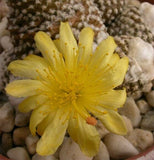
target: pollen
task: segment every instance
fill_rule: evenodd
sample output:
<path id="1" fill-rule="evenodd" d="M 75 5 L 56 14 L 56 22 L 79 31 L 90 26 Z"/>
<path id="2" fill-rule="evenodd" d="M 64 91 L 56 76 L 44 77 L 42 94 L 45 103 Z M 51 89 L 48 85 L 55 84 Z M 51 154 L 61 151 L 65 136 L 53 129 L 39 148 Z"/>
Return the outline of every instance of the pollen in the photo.
<path id="1" fill-rule="evenodd" d="M 97 120 L 93 117 L 89 117 L 86 119 L 86 123 L 94 126 L 97 124 Z"/>

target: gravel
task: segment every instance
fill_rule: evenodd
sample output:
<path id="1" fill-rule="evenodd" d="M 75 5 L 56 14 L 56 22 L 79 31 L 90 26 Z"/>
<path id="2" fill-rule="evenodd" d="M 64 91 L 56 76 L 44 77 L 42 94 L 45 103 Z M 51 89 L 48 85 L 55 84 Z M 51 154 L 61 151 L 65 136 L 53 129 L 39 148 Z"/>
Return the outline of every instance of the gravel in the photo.
<path id="1" fill-rule="evenodd" d="M 142 83 L 142 90 L 138 88 L 128 96 L 124 107 L 119 110 L 119 112 L 122 116 L 125 122 L 128 131 L 127 135 L 123 136 L 113 134 L 108 131 L 99 120 L 96 126 L 101 138 L 100 149 L 96 156 L 92 157 L 88 157 L 83 154 L 78 146 L 67 134 L 62 144 L 54 155 L 45 156 L 41 156 L 36 153 L 36 146 L 39 136 L 32 136 L 28 128 L 30 115 L 32 113 L 22 113 L 18 111 L 18 105 L 24 98 L 14 98 L 7 95 L 8 99 L 3 97 L 7 97 L 3 89 L 8 82 L 8 80 L 13 80 L 12 76 L 8 77 L 7 66 L 11 58 L 12 54 L 13 46 L 11 34 L 8 30 L 8 22 L 9 18 L 10 10 L 7 5 L 6 0 L 0 0 L 0 92 L 0 134 L 1 138 L 0 145 L 0 153 L 6 156 L 12 160 L 111 160 L 109 159 L 116 160 L 125 159 L 137 154 L 142 151 L 154 144 L 154 80 L 152 85 L 152 78 L 146 84 Z M 133 4 L 131 0 L 126 0 L 130 3 L 139 7 L 141 3 L 137 2 Z M 149 66 L 146 64 L 144 64 L 145 70 L 148 71 Z M 137 78 L 140 76 L 133 72 Z M 154 9 L 154 7 L 150 6 L 150 10 Z M 140 84 L 140 78 L 136 83 Z M 151 16 L 149 11 L 148 13 L 149 17 Z M 142 78 L 148 79 L 143 76 Z M 142 12 L 145 10 L 142 8 Z M 147 21 L 152 23 L 153 26 L 153 22 Z M 133 87 L 134 83 L 131 84 Z M 145 17 L 147 15 L 143 14 Z M 129 73 L 132 71 L 128 71 Z M 149 76 L 152 77 L 153 75 Z"/>

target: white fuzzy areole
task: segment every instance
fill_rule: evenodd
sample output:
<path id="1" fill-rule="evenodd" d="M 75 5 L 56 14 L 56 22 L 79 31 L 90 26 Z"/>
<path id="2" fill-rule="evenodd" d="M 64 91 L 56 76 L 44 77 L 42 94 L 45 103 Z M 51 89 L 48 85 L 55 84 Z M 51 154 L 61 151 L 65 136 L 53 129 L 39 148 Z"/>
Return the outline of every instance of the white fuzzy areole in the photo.
<path id="1" fill-rule="evenodd" d="M 144 81 L 149 81 L 153 79 L 154 79 L 154 50 L 151 44 L 148 43 L 144 41 L 138 37 L 135 37 L 129 41 L 129 49 L 128 56 L 130 59 L 130 65 L 129 74 L 131 75 L 130 77 L 135 81 L 142 80 L 140 81 L 146 82 Z"/>
<path id="2" fill-rule="evenodd" d="M 144 20 L 144 21 L 154 35 L 154 5 L 151 4 L 147 2 L 145 2 L 141 4 L 140 7 L 141 14 Z"/>

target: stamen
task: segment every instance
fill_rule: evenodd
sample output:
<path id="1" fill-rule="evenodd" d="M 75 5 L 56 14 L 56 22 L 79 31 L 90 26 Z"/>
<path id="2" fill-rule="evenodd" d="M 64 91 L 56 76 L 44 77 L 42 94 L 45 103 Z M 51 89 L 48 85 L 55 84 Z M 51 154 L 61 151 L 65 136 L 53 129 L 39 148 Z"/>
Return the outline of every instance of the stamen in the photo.
<path id="1" fill-rule="evenodd" d="M 38 74 L 39 75 L 35 78 L 38 80 L 43 79 L 44 76 L 42 72 L 37 69 L 35 70 Z"/>
<path id="2" fill-rule="evenodd" d="M 94 111 L 99 113 L 100 114 L 107 114 L 107 111 L 101 111 L 91 106 L 87 106 L 89 107 L 85 107 L 90 110 L 91 110 L 92 113 Z"/>
<path id="3" fill-rule="evenodd" d="M 48 73 L 52 79 L 54 79 L 56 82 L 60 84 L 61 83 L 56 74 L 53 72 L 50 66 L 48 67 L 49 73 Z M 50 74 L 49 73 L 50 73 Z"/>
<path id="4" fill-rule="evenodd" d="M 71 106 L 68 110 L 68 114 L 65 119 L 62 123 L 63 124 L 65 124 L 67 120 L 68 121 L 70 118 L 70 116 L 72 111 L 72 107 Z"/>
<path id="5" fill-rule="evenodd" d="M 80 108 L 78 107 L 75 101 L 72 102 L 72 103 L 75 109 L 78 113 L 83 119 L 87 119 L 88 115 L 89 117 L 90 115 L 81 109 L 81 105 Z"/>

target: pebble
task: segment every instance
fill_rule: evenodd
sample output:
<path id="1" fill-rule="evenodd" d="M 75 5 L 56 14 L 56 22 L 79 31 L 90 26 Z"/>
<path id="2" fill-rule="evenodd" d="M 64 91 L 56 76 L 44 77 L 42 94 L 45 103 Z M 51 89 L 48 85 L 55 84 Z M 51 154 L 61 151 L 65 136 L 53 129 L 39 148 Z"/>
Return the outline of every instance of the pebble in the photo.
<path id="1" fill-rule="evenodd" d="M 37 154 L 35 154 L 32 158 L 32 160 L 57 160 L 53 155 L 45 156 L 41 156 Z"/>
<path id="2" fill-rule="evenodd" d="M 146 93 L 151 91 L 153 85 L 150 81 L 150 83 L 144 84 L 144 85 L 142 89 L 142 91 Z"/>
<path id="3" fill-rule="evenodd" d="M 154 90 L 151 90 L 153 91 L 149 92 L 146 96 L 147 101 L 150 106 L 154 107 Z"/>
<path id="4" fill-rule="evenodd" d="M 129 68 L 129 72 L 132 76 L 131 77 L 133 80 L 135 82 L 139 80 L 140 81 L 144 84 L 146 81 L 146 83 L 154 79 L 154 69 L 153 71 L 154 65 L 154 49 L 152 45 L 150 43 L 146 42 L 140 38 L 138 37 L 134 37 L 136 38 L 132 38 L 129 42 L 129 47 L 128 58 L 129 56 L 132 64 L 130 70 Z"/>
<path id="5" fill-rule="evenodd" d="M 27 147 L 28 152 L 33 155 L 34 153 L 35 155 L 36 149 L 36 145 L 39 139 L 39 137 L 37 136 L 33 136 L 30 134 L 27 138 L 26 136 L 25 143 Z"/>
<path id="6" fill-rule="evenodd" d="M 66 141 L 66 140 L 70 138 L 66 136 L 65 136 L 63 140 L 63 143 L 61 144 L 53 155 L 53 156 L 59 160 L 59 157 L 61 149 L 63 145 Z"/>
<path id="7" fill-rule="evenodd" d="M 25 140 L 26 138 L 30 133 L 29 128 L 27 127 L 23 127 L 19 128 L 16 128 L 13 133 L 13 140 L 15 145 L 24 145 L 25 144 Z"/>
<path id="8" fill-rule="evenodd" d="M 8 97 L 9 101 L 12 106 L 17 106 L 22 102 L 24 98 L 18 98 L 8 95 Z"/>
<path id="9" fill-rule="evenodd" d="M 0 22 L 0 37 L 2 37 L 6 30 L 8 23 L 8 19 L 5 17 L 3 17 Z"/>
<path id="10" fill-rule="evenodd" d="M 141 127 L 142 129 L 146 129 L 152 131 L 154 131 L 154 111 L 150 111 L 146 113 L 141 122 Z"/>
<path id="11" fill-rule="evenodd" d="M 28 125 L 31 113 L 30 112 L 26 113 L 22 113 L 18 111 L 17 112 L 15 118 L 15 125 L 19 127 L 23 127 L 27 125 Z"/>
<path id="12" fill-rule="evenodd" d="M 8 36 L 3 36 L 0 40 L 1 45 L 4 50 L 10 49 L 14 47 L 13 46 L 11 42 L 11 38 Z"/>
<path id="13" fill-rule="evenodd" d="M 144 114 L 150 110 L 150 106 L 148 104 L 145 100 L 141 99 L 142 100 L 138 100 L 136 103 L 140 111 L 140 113 Z"/>
<path id="14" fill-rule="evenodd" d="M 96 126 L 96 128 L 101 138 L 102 138 L 110 132 L 104 127 L 105 126 L 101 123 L 102 122 L 98 120 Z"/>
<path id="15" fill-rule="evenodd" d="M 80 149 L 78 145 L 70 138 L 68 138 L 68 140 L 67 138 L 65 142 L 64 142 L 60 151 L 59 158 L 60 156 L 60 160 L 92 160 L 92 157 L 88 157 L 83 154 Z"/>
<path id="16" fill-rule="evenodd" d="M 12 106 L 11 107 L 10 103 L 5 103 L 0 109 L 0 130 L 4 132 L 11 132 L 14 127 L 14 118 L 15 118 L 14 114 L 14 110 Z"/>
<path id="17" fill-rule="evenodd" d="M 8 5 L 7 7 L 7 2 L 3 0 L 1 0 L 0 3 L 0 17 L 4 17 L 8 15 L 10 10 L 9 9 Z"/>
<path id="18" fill-rule="evenodd" d="M 141 13 L 142 16 L 145 23 L 149 28 L 152 32 L 154 35 L 154 21 L 153 23 L 154 15 L 154 5 L 150 4 L 151 3 L 143 2 L 145 3 L 141 3 L 141 5 L 139 9 L 140 9 Z"/>
<path id="19" fill-rule="evenodd" d="M 126 116 L 122 116 L 124 121 L 127 128 L 127 134 L 128 134 L 133 131 L 133 127 L 131 122 L 130 119 L 129 120 Z"/>
<path id="20" fill-rule="evenodd" d="M 137 149 L 125 138 L 123 136 L 117 135 L 110 133 L 109 134 L 105 136 L 103 140 L 105 145 L 106 145 L 107 148 L 111 157 L 111 158 L 116 159 L 125 159 L 138 154 L 139 153 Z"/>
<path id="21" fill-rule="evenodd" d="M 2 136 L 1 144 L 4 151 L 6 152 L 13 147 L 13 141 L 11 133 L 3 133 Z"/>
<path id="22" fill-rule="evenodd" d="M 132 97 L 128 97 L 124 106 L 125 107 L 120 108 L 119 111 L 120 114 L 124 115 L 131 120 L 133 127 L 135 127 L 139 126 L 141 119 L 140 111 L 139 110 L 133 98 Z"/>
<path id="23" fill-rule="evenodd" d="M 137 100 L 141 98 L 143 93 L 139 90 L 138 91 L 134 91 L 131 95 L 135 101 L 136 100 Z"/>
<path id="24" fill-rule="evenodd" d="M 151 132 L 146 130 L 140 129 L 134 129 L 130 134 L 125 137 L 140 151 L 142 151 L 149 147 L 153 144 L 153 136 Z"/>
<path id="25" fill-rule="evenodd" d="M 11 149 L 7 152 L 7 156 L 12 160 L 30 160 L 30 158 L 26 150 L 24 149 L 26 148 L 20 147 L 16 147 Z"/>
<path id="26" fill-rule="evenodd" d="M 100 146 L 99 152 L 97 154 L 93 159 L 94 160 L 110 160 L 109 152 L 108 151 L 104 143 L 101 141 Z"/>

